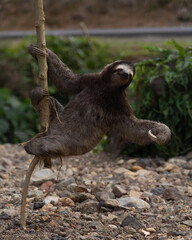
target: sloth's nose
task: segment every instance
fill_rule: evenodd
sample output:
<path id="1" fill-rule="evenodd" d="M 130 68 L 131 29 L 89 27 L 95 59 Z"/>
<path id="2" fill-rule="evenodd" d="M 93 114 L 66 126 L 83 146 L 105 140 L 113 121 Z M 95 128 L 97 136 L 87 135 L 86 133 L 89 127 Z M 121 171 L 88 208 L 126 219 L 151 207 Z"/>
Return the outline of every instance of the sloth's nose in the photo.
<path id="1" fill-rule="evenodd" d="M 121 71 L 123 72 L 119 72 L 119 75 L 126 79 L 128 79 L 129 74 L 127 72 Z"/>

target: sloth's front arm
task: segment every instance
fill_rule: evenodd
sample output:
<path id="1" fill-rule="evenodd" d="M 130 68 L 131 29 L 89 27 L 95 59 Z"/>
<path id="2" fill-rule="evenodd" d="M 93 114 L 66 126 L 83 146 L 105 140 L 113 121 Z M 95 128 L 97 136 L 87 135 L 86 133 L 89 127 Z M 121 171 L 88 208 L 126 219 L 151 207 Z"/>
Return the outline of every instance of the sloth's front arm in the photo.
<path id="1" fill-rule="evenodd" d="M 56 54 L 51 51 L 51 50 L 47 49 L 46 52 L 48 68 L 48 76 L 51 81 L 56 87 L 63 95 L 74 95 L 78 93 L 82 90 L 89 85 L 94 83 L 95 77 L 96 74 L 82 74 L 84 75 L 79 74 L 75 74 L 71 71 L 67 65 L 62 62 Z M 37 59 L 36 55 L 42 55 L 46 54 L 35 45 L 31 44 L 28 48 L 30 54 L 36 59 Z"/>
<path id="2" fill-rule="evenodd" d="M 124 140 L 130 143 L 133 143 L 141 145 L 147 145 L 152 143 L 156 143 L 160 145 L 164 145 L 168 143 L 171 137 L 171 132 L 169 128 L 164 124 L 159 122 L 141 119 L 137 119 L 134 114 L 129 115 L 131 116 L 124 116 L 118 124 L 118 129 L 121 136 Z"/>

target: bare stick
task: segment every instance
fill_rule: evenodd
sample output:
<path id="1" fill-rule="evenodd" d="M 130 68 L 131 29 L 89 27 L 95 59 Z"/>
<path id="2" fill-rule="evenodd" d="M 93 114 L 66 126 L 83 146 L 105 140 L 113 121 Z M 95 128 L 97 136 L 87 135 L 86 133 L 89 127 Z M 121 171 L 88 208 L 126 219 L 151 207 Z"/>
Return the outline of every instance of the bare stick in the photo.
<path id="1" fill-rule="evenodd" d="M 45 28 L 45 17 L 43 9 L 43 0 L 34 0 L 35 14 L 35 24 L 37 36 L 37 44 L 38 48 L 45 52 L 46 52 Z M 26 228 L 25 210 L 26 208 L 26 201 L 30 179 L 35 167 L 37 163 L 42 159 L 35 156 L 30 165 L 25 178 L 22 194 L 21 215 L 21 224 L 23 228 Z M 45 135 L 48 130 L 49 126 L 49 96 L 44 96 L 40 103 L 39 104 L 39 114 L 41 129 L 41 133 L 45 133 Z M 39 80 L 39 85 L 44 89 L 48 91 L 47 76 L 47 65 L 46 54 L 42 55 L 37 55 L 39 72 L 38 76 Z M 44 166 L 48 166 L 51 167 L 51 159 L 49 158 L 45 158 L 43 159 L 44 163 Z"/>
<path id="2" fill-rule="evenodd" d="M 35 23 L 37 38 L 37 44 L 38 48 L 42 50 L 45 54 L 46 52 L 46 48 L 45 27 L 45 15 L 43 9 L 43 0 L 34 0 L 35 14 Z M 49 96 L 44 96 L 44 97 L 39 104 L 39 111 L 40 109 L 39 115 L 41 128 L 41 132 L 47 132 L 49 125 Z M 47 63 L 46 54 L 42 55 L 37 54 L 38 66 L 39 73 L 38 74 L 38 80 L 40 87 L 48 91 L 47 74 Z M 51 168 L 51 159 L 49 158 L 45 158 L 44 161 L 44 167 L 48 167 Z"/>
<path id="3" fill-rule="evenodd" d="M 26 201 L 30 179 L 35 167 L 40 160 L 42 158 L 36 157 L 35 156 L 29 166 L 24 182 L 23 187 L 22 195 L 21 210 L 21 225 L 25 230 L 26 226 L 26 220 L 25 215 L 26 205 Z"/>
<path id="4" fill-rule="evenodd" d="M 42 50 L 44 52 L 46 52 L 46 48 L 45 31 L 45 17 L 43 9 L 43 0 L 34 0 L 35 12 L 35 24 L 37 36 L 37 44 L 38 48 Z M 47 77 L 47 65 L 46 54 L 44 55 L 37 55 L 39 72 L 38 74 L 39 84 L 43 89 L 48 90 Z M 39 117 L 40 115 L 41 132 L 45 131 L 45 133 L 48 129 L 49 125 L 49 97 L 45 96 L 40 103 L 40 110 Z"/>

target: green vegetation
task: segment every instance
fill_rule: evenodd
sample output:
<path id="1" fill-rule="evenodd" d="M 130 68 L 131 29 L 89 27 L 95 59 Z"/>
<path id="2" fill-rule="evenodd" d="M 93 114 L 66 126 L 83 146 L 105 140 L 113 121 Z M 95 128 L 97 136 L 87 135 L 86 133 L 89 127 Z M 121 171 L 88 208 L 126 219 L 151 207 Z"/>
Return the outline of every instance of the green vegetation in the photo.
<path id="1" fill-rule="evenodd" d="M 171 45 L 168 49 L 160 48 L 149 48 L 152 59 L 146 60 L 136 64 L 136 75 L 133 82 L 128 91 L 128 95 L 137 117 L 140 118 L 150 119 L 163 122 L 171 128 L 172 132 L 172 141 L 167 145 L 162 147 L 154 145 L 143 147 L 130 144 L 125 151 L 127 154 L 150 155 L 158 155 L 167 156 L 184 154 L 192 148 L 192 89 L 192 65 L 191 48 L 186 49 L 172 40 Z M 32 108 L 28 97 L 28 92 L 34 84 L 34 76 L 37 77 L 37 64 L 27 52 L 27 46 L 36 40 L 30 38 L 9 47 L 5 45 L 0 49 L 0 143 L 10 142 L 16 143 L 28 140 L 39 130 L 39 122 L 36 114 Z M 55 52 L 74 72 L 79 73 L 94 72 L 99 71 L 108 63 L 118 59 L 125 59 L 130 52 L 122 50 L 114 43 L 111 45 L 94 39 L 78 38 L 72 38 L 64 39 L 56 37 L 47 37 L 47 46 Z M 51 94 L 64 104 L 68 101 L 68 98 L 63 99 L 56 90 L 49 82 L 49 89 Z M 106 145 L 106 138 L 104 138 L 101 145 L 96 149 L 101 151 L 102 145 Z"/>
<path id="2" fill-rule="evenodd" d="M 29 137 L 32 137 L 34 133 L 38 131 L 37 129 L 39 124 L 38 120 L 30 103 L 29 99 L 22 101 L 17 97 L 13 95 L 9 89 L 5 88 L 1 88 L 0 91 L 0 142 L 3 143 L 9 142 L 12 143 L 17 143 L 21 141 L 25 141 L 29 140 Z"/>
<path id="3" fill-rule="evenodd" d="M 192 149 L 192 92 L 192 48 L 188 48 L 187 50 L 174 41 L 168 43 L 175 47 L 174 49 L 148 48 L 148 50 L 159 53 L 159 57 L 138 63 L 136 69 L 136 74 L 132 88 L 132 97 L 134 94 L 134 108 L 137 118 L 144 118 L 159 121 L 165 123 L 171 128 L 172 136 L 170 143 L 163 147 L 157 145 L 145 147 L 136 146 L 127 148 L 127 154 L 132 152 L 140 154 L 143 152 L 146 154 L 156 154 L 164 156 L 171 156 L 183 154 Z"/>

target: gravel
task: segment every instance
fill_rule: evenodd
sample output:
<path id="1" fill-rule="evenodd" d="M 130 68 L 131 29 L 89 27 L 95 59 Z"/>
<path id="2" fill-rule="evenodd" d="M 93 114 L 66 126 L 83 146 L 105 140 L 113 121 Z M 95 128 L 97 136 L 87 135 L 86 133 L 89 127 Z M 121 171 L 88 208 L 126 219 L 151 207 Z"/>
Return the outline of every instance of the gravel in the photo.
<path id="1" fill-rule="evenodd" d="M 162 160 L 160 165 L 156 159 L 130 158 L 127 156 L 120 156 L 115 160 L 111 160 L 110 155 L 102 153 L 96 155 L 91 153 L 80 156 L 63 158 L 63 166 L 59 174 L 59 179 L 57 176 L 60 165 L 60 160 L 54 159 L 52 169 L 41 169 L 37 166 L 30 185 L 27 203 L 27 229 L 23 230 L 20 226 L 20 212 L 22 185 L 23 179 L 32 157 L 26 153 L 21 147 L 17 145 L 6 144 L 0 146 L 0 240 L 10 240 L 15 239 L 24 240 L 37 239 L 48 240 L 102 240 L 112 240 L 116 239 L 133 240 L 131 239 L 171 240 L 175 239 L 182 240 L 192 240 L 192 190 L 191 171 L 188 164 L 191 160 L 192 152 L 185 156 L 176 156 L 166 161 Z"/>

